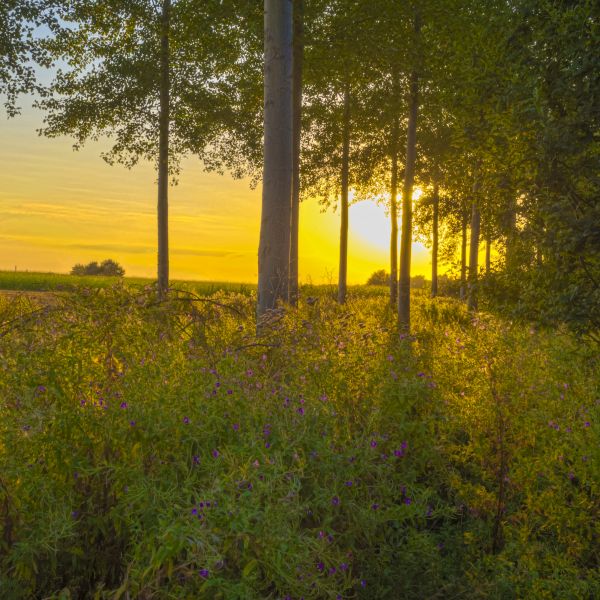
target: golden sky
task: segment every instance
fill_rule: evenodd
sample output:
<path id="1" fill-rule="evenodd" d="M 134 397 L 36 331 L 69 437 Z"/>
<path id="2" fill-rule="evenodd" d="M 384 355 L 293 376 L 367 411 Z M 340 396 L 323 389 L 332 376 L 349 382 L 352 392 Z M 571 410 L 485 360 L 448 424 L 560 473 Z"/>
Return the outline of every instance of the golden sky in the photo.
<path id="1" fill-rule="evenodd" d="M 76 263 L 111 258 L 124 265 L 127 275 L 154 276 L 156 260 L 156 176 L 150 164 L 141 164 L 130 171 L 120 166 L 109 166 L 99 157 L 104 143 L 90 143 L 82 150 L 74 152 L 70 138 L 48 139 L 37 136 L 36 130 L 41 124 L 42 114 L 28 107 L 19 117 L 9 120 L 2 114 L 0 121 L 0 269 L 66 272 Z M 204 172 L 199 161 L 191 158 L 184 161 L 178 186 L 170 188 L 170 243 L 171 277 L 177 279 L 252 282 L 257 280 L 257 254 L 260 220 L 261 189 L 252 190 L 246 181 Z M 339 215 L 332 212 L 322 213 L 316 200 L 307 200 L 301 207 L 300 245 L 300 278 L 302 282 L 335 283 L 337 279 Z M 382 209 L 373 203 L 362 202 L 350 207 L 348 283 L 364 283 L 373 270 L 388 269 L 389 222 Z M 415 243 L 413 250 L 413 274 L 428 274 L 430 270 L 429 252 Z"/>

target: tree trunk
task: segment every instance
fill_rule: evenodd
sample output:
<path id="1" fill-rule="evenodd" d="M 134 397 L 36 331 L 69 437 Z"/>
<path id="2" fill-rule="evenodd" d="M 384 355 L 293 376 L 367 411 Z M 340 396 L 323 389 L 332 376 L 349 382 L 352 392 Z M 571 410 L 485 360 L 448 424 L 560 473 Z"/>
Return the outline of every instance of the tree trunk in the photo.
<path id="1" fill-rule="evenodd" d="M 293 121 L 292 98 L 292 39 L 293 23 L 292 0 L 264 0 L 264 153 L 262 207 L 258 267 L 258 299 L 257 312 L 259 317 L 276 307 L 278 300 L 288 300 L 290 249 L 292 178 L 293 165 L 292 156 Z"/>
<path id="2" fill-rule="evenodd" d="M 438 233 L 439 221 L 439 187 L 437 173 L 434 176 L 433 201 L 433 233 L 432 256 L 432 274 L 431 295 L 434 299 L 438 294 L 438 255 L 439 237 Z"/>
<path id="3" fill-rule="evenodd" d="M 464 300 L 466 295 L 466 276 L 467 268 L 466 261 L 467 239 L 467 220 L 468 218 L 466 210 L 463 209 L 462 220 L 461 254 L 461 272 L 460 287 L 459 296 L 461 300 Z"/>
<path id="4" fill-rule="evenodd" d="M 301 140 L 302 108 L 303 66 L 304 42 L 304 32 L 303 27 L 304 11 L 303 0 L 294 0 L 293 63 L 293 164 L 292 187 L 291 226 L 290 255 L 290 280 L 289 299 L 291 304 L 297 305 L 298 297 L 298 266 L 299 214 L 300 192 L 300 162 Z"/>
<path id="5" fill-rule="evenodd" d="M 391 187 L 390 210 L 391 226 L 390 249 L 390 303 L 392 307 L 396 307 L 398 292 L 398 232 L 397 199 L 398 167 L 398 151 L 399 121 L 398 117 L 395 117 L 392 129 L 391 152 Z"/>
<path id="6" fill-rule="evenodd" d="M 338 284 L 338 302 L 343 305 L 346 301 L 347 289 L 347 261 L 348 239 L 349 177 L 350 132 L 350 91 L 349 84 L 346 84 L 344 92 L 344 107 L 342 141 L 342 161 L 341 184 L 341 218 L 340 241 L 339 275 Z"/>
<path id="7" fill-rule="evenodd" d="M 480 219 L 479 198 L 479 183 L 476 181 L 473 187 L 474 199 L 472 207 L 471 224 L 470 254 L 469 261 L 468 296 L 467 303 L 468 309 L 472 311 L 476 311 L 478 307 L 477 302 L 478 257 L 479 253 Z"/>
<path id="8" fill-rule="evenodd" d="M 158 201 L 157 205 L 158 237 L 158 263 L 157 267 L 158 283 L 158 294 L 160 300 L 165 298 L 169 286 L 169 251 L 168 208 L 169 162 L 170 95 L 170 51 L 169 44 L 170 22 L 171 0 L 163 0 L 161 23 L 160 77 L 159 142 L 158 175 Z"/>
<path id="9" fill-rule="evenodd" d="M 401 328 L 410 329 L 410 280 L 412 237 L 412 199 L 416 154 L 416 137 L 418 110 L 418 76 L 414 71 L 411 77 L 407 139 L 407 151 L 402 203 L 402 227 L 400 249 L 400 264 L 398 306 L 398 321 Z"/>
<path id="10" fill-rule="evenodd" d="M 491 266 L 491 241 L 490 236 L 488 233 L 486 236 L 486 243 L 485 266 L 485 271 L 487 277 L 490 274 Z"/>

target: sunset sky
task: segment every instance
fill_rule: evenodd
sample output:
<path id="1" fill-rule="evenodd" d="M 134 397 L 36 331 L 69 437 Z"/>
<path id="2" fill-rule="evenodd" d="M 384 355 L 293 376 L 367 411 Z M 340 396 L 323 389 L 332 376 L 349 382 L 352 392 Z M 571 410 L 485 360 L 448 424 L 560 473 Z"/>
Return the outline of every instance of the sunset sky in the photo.
<path id="1" fill-rule="evenodd" d="M 128 275 L 154 276 L 156 260 L 156 196 L 155 175 L 151 164 L 142 164 L 130 171 L 120 166 L 109 166 L 99 156 L 106 143 L 90 143 L 78 152 L 73 152 L 70 138 L 50 139 L 39 137 L 36 132 L 42 121 L 42 114 L 25 106 L 20 117 L 9 120 L 0 116 L 0 269 L 66 272 L 76 263 L 112 258 L 124 266 Z M 260 220 L 261 188 L 251 189 L 248 182 L 203 172 L 200 162 L 191 158 L 184 161 L 179 185 L 170 189 L 171 278 L 206 280 L 251 282 L 257 279 L 257 252 Z M 339 215 L 330 211 L 324 214 L 315 199 L 302 204 L 300 235 L 300 280 L 318 283 L 335 282 L 337 278 Z M 350 207 L 348 283 L 363 283 L 374 270 L 388 267 L 389 223 L 384 211 L 373 203 L 365 202 Z M 413 274 L 429 274 L 429 252 L 416 243 L 413 250 Z"/>

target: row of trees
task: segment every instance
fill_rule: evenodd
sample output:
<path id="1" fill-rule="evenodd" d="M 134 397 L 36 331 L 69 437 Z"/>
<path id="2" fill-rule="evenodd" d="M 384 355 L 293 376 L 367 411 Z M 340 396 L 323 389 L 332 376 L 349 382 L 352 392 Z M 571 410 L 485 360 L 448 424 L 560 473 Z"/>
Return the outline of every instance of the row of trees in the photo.
<path id="1" fill-rule="evenodd" d="M 341 217 L 338 301 L 346 300 L 349 203 L 372 197 L 387 205 L 392 223 L 390 246 L 390 302 L 397 306 L 400 325 L 409 327 L 411 245 L 416 236 L 432 249 L 432 295 L 437 295 L 438 260 L 457 263 L 462 292 L 473 310 L 478 306 L 480 245 L 485 242 L 488 290 L 497 305 L 554 320 L 567 320 L 587 333 L 600 327 L 600 209 L 598 201 L 599 78 L 596 55 L 599 9 L 593 0 L 407 0 L 265 0 L 264 8 L 251 0 L 10 0 L 2 9 L 2 58 L 0 82 L 12 113 L 17 93 L 37 87 L 39 105 L 46 113 L 44 135 L 74 135 L 77 145 L 106 134 L 115 142 L 104 159 L 132 166 L 140 159 L 154 160 L 158 170 L 158 278 L 161 295 L 168 289 L 168 181 L 176 178 L 182 155 L 199 155 L 207 169 L 223 170 L 264 180 L 259 261 L 259 315 L 275 307 L 278 301 L 296 302 L 298 285 L 298 208 L 300 199 L 317 196 L 324 205 L 338 207 Z M 45 88 L 35 83 L 29 59 L 58 66 L 55 79 Z M 413 209 L 412 194 L 415 181 L 426 193 Z M 47 35 L 34 30 L 41 23 Z"/>

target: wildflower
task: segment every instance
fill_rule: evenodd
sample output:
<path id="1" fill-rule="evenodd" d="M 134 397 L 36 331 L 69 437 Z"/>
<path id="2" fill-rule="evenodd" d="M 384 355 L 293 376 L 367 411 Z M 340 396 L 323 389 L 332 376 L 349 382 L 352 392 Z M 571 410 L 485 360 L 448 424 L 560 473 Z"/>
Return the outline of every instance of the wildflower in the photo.
<path id="1" fill-rule="evenodd" d="M 589 421 L 587 421 L 584 423 L 584 427 L 589 428 L 591 425 Z"/>
<path id="2" fill-rule="evenodd" d="M 337 506 L 340 504 L 340 500 L 339 497 L 335 496 L 334 496 L 331 501 L 332 505 Z"/>
<path id="3" fill-rule="evenodd" d="M 371 440 L 370 445 L 373 448 L 377 447 L 377 442 L 375 440 Z"/>
<path id="4" fill-rule="evenodd" d="M 345 484 L 347 487 L 351 487 L 353 485 L 353 481 L 349 480 L 350 481 L 346 481 Z"/>
<path id="5" fill-rule="evenodd" d="M 193 457 L 193 464 L 197 465 L 200 464 L 200 460 L 199 456 L 195 455 Z"/>
<path id="6" fill-rule="evenodd" d="M 321 572 L 324 570 L 324 563 L 322 562 L 318 562 L 316 565 L 317 570 Z"/>
<path id="7" fill-rule="evenodd" d="M 406 505 L 410 505 L 412 503 L 412 499 L 408 497 L 407 496 L 404 500 L 404 502 Z"/>
<path id="8" fill-rule="evenodd" d="M 339 568 L 341 572 L 342 571 L 346 571 L 348 568 L 348 564 L 346 563 L 341 563 Z"/>
<path id="9" fill-rule="evenodd" d="M 402 449 L 398 449 L 394 450 L 394 456 L 399 457 L 403 457 L 404 455 L 404 453 Z"/>
<path id="10" fill-rule="evenodd" d="M 375 511 L 379 509 L 379 504 L 375 503 L 373 505 L 372 503 L 371 509 Z"/>
<path id="11" fill-rule="evenodd" d="M 298 408 L 296 412 L 300 415 L 303 416 L 305 412 L 303 407 L 299 407 L 301 408 Z"/>
<path id="12" fill-rule="evenodd" d="M 121 401 L 120 408 L 123 409 L 127 409 L 128 407 L 128 406 L 127 402 L 123 401 L 122 403 Z M 84 403 L 86 402 L 84 401 L 83 401 Z"/>
<path id="13" fill-rule="evenodd" d="M 190 422 L 189 416 L 188 418 L 186 415 L 183 419 L 183 423 L 185 424 L 189 424 Z"/>
<path id="14" fill-rule="evenodd" d="M 239 423 L 234 423 L 232 426 L 233 430 L 237 432 L 238 430 L 239 432 L 240 427 Z"/>
<path id="15" fill-rule="evenodd" d="M 218 450 L 214 449 L 212 452 L 212 455 L 215 459 L 219 457 L 220 456 L 220 452 L 219 454 Z"/>
<path id="16" fill-rule="evenodd" d="M 268 442 L 265 443 L 265 448 L 268 449 L 271 447 L 271 444 Z"/>
<path id="17" fill-rule="evenodd" d="M 205 579 L 209 577 L 209 571 L 206 569 L 202 569 L 199 571 L 199 575 L 203 578 L 205 578 Z"/>
<path id="18" fill-rule="evenodd" d="M 228 388 L 227 393 L 228 395 L 232 395 L 233 394 L 233 390 L 229 389 Z"/>
<path id="19" fill-rule="evenodd" d="M 366 579 L 365 581 L 364 579 L 360 581 L 360 583 L 361 587 L 365 588 L 366 586 Z"/>
<path id="20" fill-rule="evenodd" d="M 131 422 L 129 423 L 131 427 L 134 427 L 136 424 L 136 422 L 132 420 L 133 421 L 129 421 Z"/>
<path id="21" fill-rule="evenodd" d="M 336 573 L 336 569 L 335 567 L 331 567 L 329 570 L 329 575 L 334 575 Z"/>
<path id="22" fill-rule="evenodd" d="M 198 510 L 197 508 L 193 508 L 191 511 L 191 513 L 192 515 L 197 516 L 198 514 Z"/>

